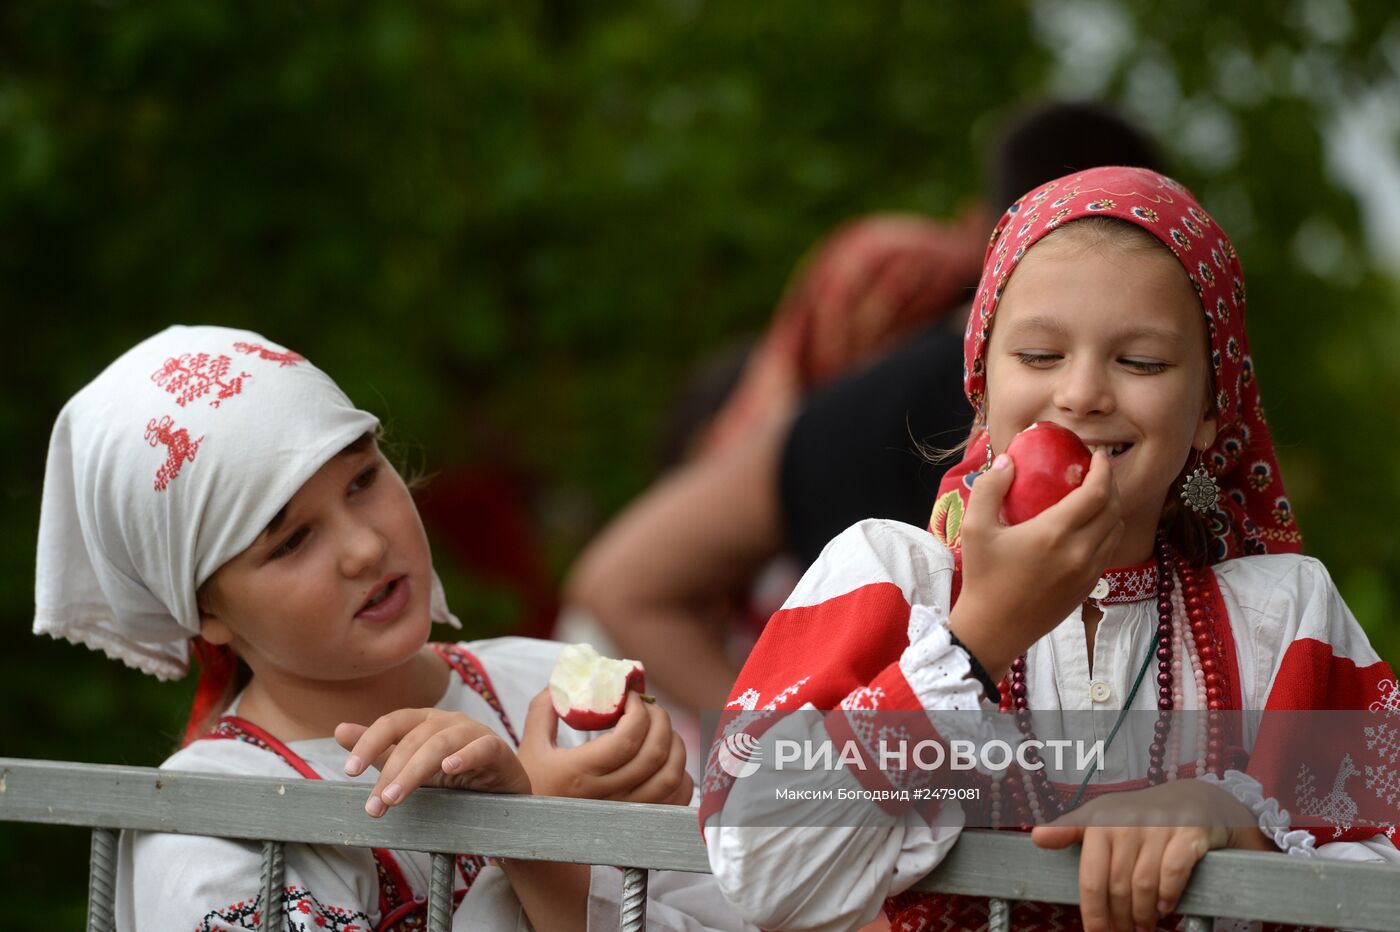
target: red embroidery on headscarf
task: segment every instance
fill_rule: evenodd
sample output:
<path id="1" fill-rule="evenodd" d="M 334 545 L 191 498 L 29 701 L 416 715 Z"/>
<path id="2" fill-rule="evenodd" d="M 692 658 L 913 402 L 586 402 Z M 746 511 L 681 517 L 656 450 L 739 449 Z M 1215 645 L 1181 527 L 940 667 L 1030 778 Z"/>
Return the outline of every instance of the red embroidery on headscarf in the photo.
<path id="1" fill-rule="evenodd" d="M 167 448 L 167 459 L 158 469 L 155 476 L 154 487 L 156 491 L 164 491 L 173 479 L 178 476 L 185 462 L 192 462 L 204 437 L 191 441 L 187 428 L 173 429 L 173 419 L 167 415 L 158 420 L 152 418 L 148 424 L 145 433 L 145 438 L 153 448 L 163 443 Z"/>
<path id="2" fill-rule="evenodd" d="M 259 358 L 268 361 L 274 361 L 279 363 L 279 368 L 294 366 L 300 362 L 305 361 L 305 357 L 291 350 L 283 352 L 272 350 L 255 343 L 238 342 L 233 345 L 236 351 L 246 354 L 258 354 Z"/>
<path id="3" fill-rule="evenodd" d="M 215 356 L 201 352 L 168 358 L 161 368 L 152 373 L 151 379 L 175 396 L 176 404 L 182 407 L 211 393 L 215 393 L 210 402 L 210 407 L 217 409 L 222 401 L 241 393 L 244 379 L 252 378 L 249 373 L 241 372 L 230 380 L 231 358 L 222 354 Z"/>

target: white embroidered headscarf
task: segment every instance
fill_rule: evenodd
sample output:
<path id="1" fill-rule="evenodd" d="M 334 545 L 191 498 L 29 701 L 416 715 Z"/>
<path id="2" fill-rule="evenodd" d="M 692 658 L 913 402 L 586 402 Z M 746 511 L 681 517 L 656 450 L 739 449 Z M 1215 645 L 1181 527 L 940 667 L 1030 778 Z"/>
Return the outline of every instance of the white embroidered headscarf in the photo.
<path id="1" fill-rule="evenodd" d="M 163 679 L 181 678 L 189 668 L 189 639 L 201 631 L 195 590 L 225 563 L 247 548 L 300 487 L 340 450 L 379 425 L 376 417 L 356 408 L 332 380 L 301 356 L 250 332 L 210 326 L 176 326 L 154 335 L 121 356 L 66 404 L 55 423 L 48 454 L 38 541 L 34 631 L 89 646 Z M 432 619 L 458 626 L 434 574 L 431 601 Z"/>

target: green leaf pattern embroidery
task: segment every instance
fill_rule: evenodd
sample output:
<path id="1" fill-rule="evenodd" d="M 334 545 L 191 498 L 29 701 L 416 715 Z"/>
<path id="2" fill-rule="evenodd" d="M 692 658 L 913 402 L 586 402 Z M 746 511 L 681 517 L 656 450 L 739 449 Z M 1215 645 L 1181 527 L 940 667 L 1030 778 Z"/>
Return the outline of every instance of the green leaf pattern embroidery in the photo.
<path id="1" fill-rule="evenodd" d="M 951 550 L 958 546 L 958 539 L 964 514 L 964 507 L 959 493 L 955 490 L 942 495 L 936 502 L 930 518 L 929 528 L 936 538 Z"/>

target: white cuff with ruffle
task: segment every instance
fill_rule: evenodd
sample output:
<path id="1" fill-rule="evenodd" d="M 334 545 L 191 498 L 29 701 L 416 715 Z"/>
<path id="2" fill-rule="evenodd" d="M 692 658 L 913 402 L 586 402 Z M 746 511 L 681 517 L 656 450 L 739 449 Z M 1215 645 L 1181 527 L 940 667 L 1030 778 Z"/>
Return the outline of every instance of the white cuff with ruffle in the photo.
<path id="1" fill-rule="evenodd" d="M 935 606 L 915 605 L 910 611 L 908 631 L 909 645 L 902 653 L 899 663 L 902 673 L 925 710 L 950 710 L 977 711 L 981 709 L 981 687 L 975 680 L 968 678 L 971 669 L 967 653 L 951 644 L 947 615 Z"/>
<path id="2" fill-rule="evenodd" d="M 1248 808 L 1257 817 L 1259 828 L 1281 850 L 1290 855 L 1309 857 L 1315 853 L 1316 838 L 1311 832 L 1301 829 L 1290 829 L 1291 817 L 1287 810 L 1281 809 L 1276 798 L 1263 796 L 1262 786 L 1256 779 L 1238 770 L 1226 770 L 1223 778 L 1211 773 L 1200 774 L 1197 779 L 1224 790 Z"/>

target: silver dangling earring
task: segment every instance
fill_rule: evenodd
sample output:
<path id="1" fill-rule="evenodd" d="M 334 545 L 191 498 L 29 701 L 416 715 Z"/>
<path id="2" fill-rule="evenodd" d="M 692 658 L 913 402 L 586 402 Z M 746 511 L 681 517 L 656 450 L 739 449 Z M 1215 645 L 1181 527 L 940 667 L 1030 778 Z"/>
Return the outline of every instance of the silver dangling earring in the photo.
<path id="1" fill-rule="evenodd" d="M 994 460 L 994 454 L 990 440 L 988 437 L 988 442 L 986 450 L 986 461 L 981 471 L 984 472 L 990 470 Z"/>
<path id="2" fill-rule="evenodd" d="M 1197 463 L 1193 471 L 1184 479 L 1181 492 L 1181 497 L 1188 507 L 1199 514 L 1204 514 L 1215 507 L 1219 498 L 1220 490 L 1215 480 L 1205 468 L 1201 460 L 1202 452 L 1197 450 Z"/>

